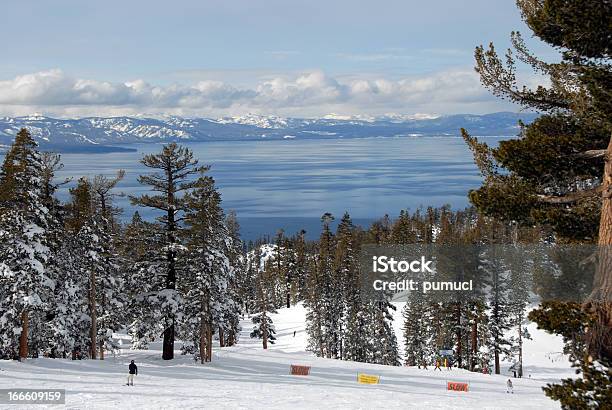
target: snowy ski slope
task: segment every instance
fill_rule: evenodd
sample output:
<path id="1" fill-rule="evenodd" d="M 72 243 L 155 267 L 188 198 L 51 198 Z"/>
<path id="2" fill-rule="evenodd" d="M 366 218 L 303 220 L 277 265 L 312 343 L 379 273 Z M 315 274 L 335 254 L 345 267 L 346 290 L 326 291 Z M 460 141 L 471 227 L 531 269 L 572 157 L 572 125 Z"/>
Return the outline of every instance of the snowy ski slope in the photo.
<path id="1" fill-rule="evenodd" d="M 75 409 L 101 408 L 166 409 L 177 408 L 232 409 L 236 408 L 253 409 L 452 409 L 456 408 L 477 409 L 537 409 L 560 408 L 543 394 L 540 387 L 547 382 L 572 375 L 567 363 L 558 353 L 562 347 L 559 339 L 530 327 L 534 340 L 527 342 L 525 349 L 525 379 L 514 379 L 514 394 L 506 393 L 505 384 L 507 376 L 483 375 L 455 369 L 444 372 L 404 367 L 390 367 L 317 358 L 305 351 L 304 308 L 297 306 L 290 309 L 281 309 L 273 318 L 277 328 L 278 342 L 267 351 L 262 350 L 260 341 L 249 339 L 250 322 L 245 318 L 240 344 L 230 348 L 216 349 L 212 363 L 203 365 L 194 362 L 190 356 L 181 356 L 178 352 L 175 360 L 167 362 L 161 360 L 160 344 L 155 344 L 147 351 L 122 350 L 120 354 L 102 361 L 87 360 L 31 359 L 24 363 L 0 361 L 0 388 L 65 388 L 67 392 L 66 408 Z M 126 386 L 127 365 L 131 359 L 136 360 L 139 370 L 134 387 Z M 382 377 L 380 385 L 360 385 L 356 381 L 358 371 Z M 289 364 L 311 365 L 311 376 L 289 376 Z M 469 382 L 469 392 L 451 392 L 446 390 L 446 381 Z M 401 319 L 396 321 L 397 336 L 401 338 Z M 117 335 L 127 347 L 130 343 L 125 336 Z M 400 319 L 401 305 L 395 315 Z"/>

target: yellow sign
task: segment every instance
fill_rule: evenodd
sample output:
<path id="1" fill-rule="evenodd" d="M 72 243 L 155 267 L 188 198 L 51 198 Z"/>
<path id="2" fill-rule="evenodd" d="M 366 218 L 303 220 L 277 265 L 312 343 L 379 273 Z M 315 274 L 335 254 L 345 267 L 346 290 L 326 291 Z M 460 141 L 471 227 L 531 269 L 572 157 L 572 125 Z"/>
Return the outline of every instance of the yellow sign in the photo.
<path id="1" fill-rule="evenodd" d="M 357 377 L 358 383 L 363 384 L 379 384 L 380 378 L 380 376 L 375 375 L 371 375 L 360 373 L 358 373 Z"/>

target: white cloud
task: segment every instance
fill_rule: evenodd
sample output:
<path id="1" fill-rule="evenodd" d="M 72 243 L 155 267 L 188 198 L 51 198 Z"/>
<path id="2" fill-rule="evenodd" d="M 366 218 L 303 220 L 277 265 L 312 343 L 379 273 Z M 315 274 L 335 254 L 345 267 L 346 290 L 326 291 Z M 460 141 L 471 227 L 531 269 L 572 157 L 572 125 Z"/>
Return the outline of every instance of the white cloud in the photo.
<path id="1" fill-rule="evenodd" d="M 9 80 L 0 80 L 0 114 L 9 115 L 28 114 L 34 111 L 57 115 L 73 116 L 92 115 L 119 115 L 139 113 L 159 114 L 166 113 L 185 115 L 208 115 L 253 113 L 305 116 L 315 116 L 333 112 L 352 114 L 377 114 L 390 111 L 407 113 L 422 112 L 490 112 L 504 107 L 480 85 L 477 75 L 470 69 L 456 69 L 426 75 L 396 79 L 362 76 L 353 76 L 349 79 L 339 79 L 316 70 L 292 76 L 275 76 L 263 79 L 250 87 L 239 87 L 223 81 L 204 80 L 190 84 L 154 85 L 141 79 L 121 83 L 75 78 L 57 69 L 17 76 Z"/>

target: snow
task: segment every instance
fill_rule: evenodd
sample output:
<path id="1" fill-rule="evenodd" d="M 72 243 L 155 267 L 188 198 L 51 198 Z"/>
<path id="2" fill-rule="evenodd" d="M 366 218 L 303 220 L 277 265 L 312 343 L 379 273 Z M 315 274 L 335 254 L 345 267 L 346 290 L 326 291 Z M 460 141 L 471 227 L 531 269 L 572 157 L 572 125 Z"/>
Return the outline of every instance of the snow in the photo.
<path id="1" fill-rule="evenodd" d="M 505 393 L 506 376 L 487 375 L 458 370 L 437 372 L 408 367 L 392 367 L 318 358 L 305 352 L 306 340 L 304 325 L 305 308 L 299 305 L 272 315 L 277 331 L 278 342 L 264 352 L 260 340 L 250 339 L 247 335 L 252 326 L 247 316 L 242 323 L 243 329 L 239 345 L 228 348 L 215 348 L 213 362 L 203 365 L 194 362 L 191 356 L 179 355 L 180 343 L 176 343 L 177 353 L 173 361 L 161 361 L 161 342 L 153 343 L 150 350 L 129 350 L 130 341 L 126 335 L 115 335 L 124 348 L 114 357 L 109 352 L 105 361 L 86 360 L 80 361 L 40 358 L 24 362 L 0 361 L 0 388 L 65 388 L 67 392 L 67 408 L 196 408 L 219 409 L 237 408 L 260 409 L 316 409 L 373 408 L 396 409 L 426 408 L 439 409 L 459 408 L 518 409 L 538 409 L 559 408 L 558 404 L 548 399 L 540 389 L 546 382 L 571 374 L 566 361 L 550 362 L 546 353 L 559 351 L 560 340 L 530 328 L 534 339 L 525 344 L 526 374 L 532 373 L 532 378 L 514 379 L 514 394 Z M 355 381 L 358 372 L 382 376 L 380 385 L 360 385 Z M 127 364 L 134 359 L 139 368 L 134 387 L 126 386 Z M 291 364 L 311 365 L 311 376 L 291 376 L 288 369 Z M 446 381 L 469 382 L 470 392 L 450 392 L 446 390 Z M 398 305 L 397 318 L 402 309 Z"/>

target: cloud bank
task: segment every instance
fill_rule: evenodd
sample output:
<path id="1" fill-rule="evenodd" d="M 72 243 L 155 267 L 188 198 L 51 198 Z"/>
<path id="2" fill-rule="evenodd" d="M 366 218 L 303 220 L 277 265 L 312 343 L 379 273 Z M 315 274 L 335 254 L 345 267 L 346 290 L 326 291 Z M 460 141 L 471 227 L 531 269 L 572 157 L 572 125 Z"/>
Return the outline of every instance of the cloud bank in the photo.
<path id="1" fill-rule="evenodd" d="M 488 112 L 510 108 L 493 97 L 480 85 L 477 75 L 470 69 L 456 69 L 415 77 L 399 79 L 373 78 L 353 76 L 349 79 L 337 78 L 316 70 L 290 76 L 279 76 L 263 79 L 249 87 L 241 87 L 221 81 L 204 80 L 189 84 L 156 85 L 141 79 L 121 83 L 78 78 L 56 69 L 16 76 L 12 79 L 0 80 L 0 115 L 26 115 L 36 112 L 51 115 L 63 116 L 157 114 L 174 114 L 192 116 L 234 115 L 248 113 L 302 116 L 321 116 L 330 112 L 374 115 L 391 112 L 402 113 L 427 112 L 431 113 Z"/>

